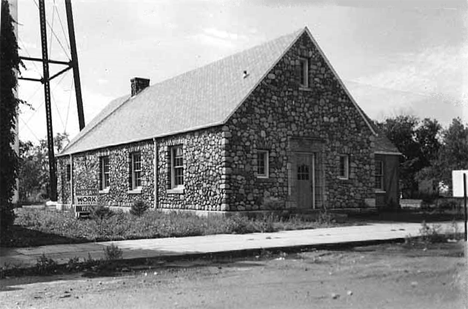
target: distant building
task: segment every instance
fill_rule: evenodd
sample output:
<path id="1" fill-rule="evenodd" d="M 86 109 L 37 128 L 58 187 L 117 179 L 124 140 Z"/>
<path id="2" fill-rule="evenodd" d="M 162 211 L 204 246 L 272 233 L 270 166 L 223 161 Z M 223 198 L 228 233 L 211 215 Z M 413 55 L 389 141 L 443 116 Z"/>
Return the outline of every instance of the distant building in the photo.
<path id="1" fill-rule="evenodd" d="M 398 181 L 398 151 L 374 126 L 352 98 L 308 30 L 304 28 L 298 31 L 149 87 L 149 80 L 140 78 L 131 79 L 131 95 L 114 100 L 74 138 L 58 157 L 58 183 L 59 203 L 71 206 L 75 190 L 99 189 L 99 200 L 102 205 L 126 207 L 140 199 L 159 209 L 224 212 L 268 210 L 272 208 L 295 209 L 342 209 L 370 207 L 394 207 L 399 204 Z"/>

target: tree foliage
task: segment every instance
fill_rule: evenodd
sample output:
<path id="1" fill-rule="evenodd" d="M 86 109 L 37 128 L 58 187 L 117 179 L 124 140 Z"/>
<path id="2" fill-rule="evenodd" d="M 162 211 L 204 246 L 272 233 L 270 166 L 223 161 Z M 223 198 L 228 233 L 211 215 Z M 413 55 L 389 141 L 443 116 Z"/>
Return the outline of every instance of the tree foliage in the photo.
<path id="1" fill-rule="evenodd" d="M 431 161 L 431 165 L 423 169 L 418 175 L 418 179 L 424 179 L 431 180 L 437 183 L 441 182 L 451 188 L 452 186 L 452 170 L 464 170 L 468 169 L 468 126 L 462 123 L 460 118 L 455 118 L 448 128 L 442 131 L 442 143 L 435 157 Z"/>
<path id="2" fill-rule="evenodd" d="M 1 0 L 1 4 L 2 8 L 1 13 L 0 40 L 0 241 L 5 241 L 8 236 L 9 227 L 14 223 L 14 215 L 12 201 L 16 181 L 18 162 L 18 157 L 12 147 L 15 138 L 14 131 L 16 127 L 16 116 L 20 100 L 16 98 L 15 93 L 17 86 L 17 80 L 16 73 L 19 69 L 21 62 L 18 53 L 18 47 L 16 37 L 14 31 L 14 21 L 10 14 L 9 3 L 5 0 Z"/>
<path id="3" fill-rule="evenodd" d="M 29 141 L 26 142 L 20 141 L 20 171 L 19 175 L 20 185 L 20 200 L 27 202 L 37 202 L 49 197 L 50 187 L 50 181 L 48 159 L 48 147 L 47 140 L 43 139 L 36 145 Z M 67 133 L 58 133 L 54 138 L 54 152 L 59 153 L 69 141 Z"/>
<path id="4" fill-rule="evenodd" d="M 432 162 L 438 155 L 439 150 L 441 146 L 440 135 L 442 128 L 437 120 L 426 118 L 421 121 L 416 117 L 412 116 L 402 115 L 394 118 L 388 118 L 383 122 L 378 124 L 388 138 L 399 150 L 403 156 L 400 165 L 400 184 L 405 196 L 412 196 L 418 192 L 418 180 L 416 176 L 422 169 L 431 166 Z"/>

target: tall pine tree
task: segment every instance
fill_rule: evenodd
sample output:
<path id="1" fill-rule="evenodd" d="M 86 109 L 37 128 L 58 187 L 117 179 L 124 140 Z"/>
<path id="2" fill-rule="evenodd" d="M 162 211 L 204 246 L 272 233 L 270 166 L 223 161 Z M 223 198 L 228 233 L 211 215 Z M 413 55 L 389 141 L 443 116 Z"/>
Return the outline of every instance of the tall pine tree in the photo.
<path id="1" fill-rule="evenodd" d="M 18 171 L 18 157 L 12 147 L 15 138 L 16 116 L 20 100 L 16 97 L 15 92 L 17 85 L 17 77 L 16 73 L 19 69 L 21 62 L 18 52 L 18 46 L 16 37 L 14 31 L 14 21 L 10 13 L 9 4 L 7 0 L 1 0 L 0 55 L 0 242 L 4 243 L 9 237 L 10 228 L 13 224 L 15 216 L 13 210 L 12 200 Z"/>

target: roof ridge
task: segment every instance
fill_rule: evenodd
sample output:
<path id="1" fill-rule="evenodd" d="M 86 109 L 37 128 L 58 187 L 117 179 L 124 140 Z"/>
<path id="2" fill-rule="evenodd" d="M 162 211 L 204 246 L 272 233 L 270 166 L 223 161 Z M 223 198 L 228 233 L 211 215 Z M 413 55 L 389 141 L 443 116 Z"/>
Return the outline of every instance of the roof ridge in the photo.
<path id="1" fill-rule="evenodd" d="M 113 114 L 127 102 L 132 98 L 132 97 L 128 95 L 124 95 L 113 100 L 106 105 L 106 107 L 112 103 L 113 102 L 115 102 L 120 99 L 123 99 L 116 107 L 109 111 L 109 113 L 105 115 L 89 128 L 86 126 L 83 130 L 79 132 L 77 136 L 70 141 L 62 151 L 61 153 L 64 153 L 71 147 L 92 131 L 94 129 L 105 120 L 111 116 Z M 90 124 L 87 125 L 89 125 L 102 113 L 104 113 L 105 109 L 105 107 L 99 114 L 92 119 Z"/>
<path id="2" fill-rule="evenodd" d="M 308 27 L 304 27 L 296 30 L 288 34 L 282 35 L 273 39 L 269 40 L 253 46 L 247 49 L 239 51 L 214 61 L 193 69 L 179 74 L 163 80 L 149 86 L 148 88 L 150 88 L 163 83 L 172 81 L 175 79 L 180 78 L 196 71 L 214 66 L 220 62 L 225 61 L 230 58 L 235 57 L 241 54 L 251 52 L 253 49 L 260 48 L 265 45 L 273 43 L 293 34 L 298 33 L 304 31 Z M 295 39 L 297 40 L 298 35 Z M 292 45 L 287 48 L 289 49 Z"/>
<path id="3" fill-rule="evenodd" d="M 269 72 L 273 69 L 291 48 L 308 28 L 304 27 L 297 30 L 293 32 L 279 37 L 275 39 L 253 47 L 251 49 L 258 47 L 265 45 L 263 44 L 268 44 L 281 39 L 288 36 L 295 34 L 295 39 L 290 42 L 288 47 L 283 50 L 283 51 L 267 70 L 265 72 L 262 76 L 252 88 L 237 105 L 225 119 L 223 122 L 223 124 L 227 122 L 232 115 L 236 112 L 245 101 L 252 93 L 265 78 Z M 250 49 L 246 50 L 246 51 L 250 50 Z"/>
<path id="4" fill-rule="evenodd" d="M 292 32 L 261 43 L 244 50 L 234 53 L 210 63 L 201 66 L 161 81 L 151 85 L 135 96 L 122 100 L 117 106 L 106 113 L 105 108 L 75 137 L 63 150 L 61 154 L 65 155 L 67 151 L 82 140 L 86 136 L 92 132 L 102 123 L 121 108 L 130 100 L 138 97 L 148 90 L 167 85 L 176 82 L 199 72 L 207 71 L 220 65 L 218 64 L 224 62 L 229 62 L 229 60 L 238 57 L 242 55 L 251 53 L 256 49 L 260 50 L 265 47 L 285 39 L 286 37 L 294 35 L 294 38 L 287 48 L 283 52 L 266 71 L 262 77 L 258 79 L 254 86 L 249 90 L 248 94 L 255 89 L 264 77 L 271 69 L 291 47 L 308 27 L 303 28 L 300 28 Z M 117 101 L 117 100 L 125 98 L 127 96 L 122 96 L 122 97 L 112 100 L 106 107 Z M 242 99 L 241 103 L 236 106 L 234 110 L 238 108 L 247 96 Z M 95 123 L 92 122 L 97 118 L 99 120 Z M 224 118 L 220 123 L 220 124 L 225 122 Z M 103 117 L 99 118 L 102 114 L 104 113 Z M 233 114 L 229 114 L 227 119 Z M 90 128 L 89 125 L 93 125 Z"/>

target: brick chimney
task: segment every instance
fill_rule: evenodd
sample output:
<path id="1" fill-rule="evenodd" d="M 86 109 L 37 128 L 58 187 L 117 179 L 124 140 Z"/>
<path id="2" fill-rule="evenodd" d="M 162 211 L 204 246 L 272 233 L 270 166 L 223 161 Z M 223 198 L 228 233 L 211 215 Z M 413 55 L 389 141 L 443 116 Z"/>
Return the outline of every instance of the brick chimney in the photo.
<path id="1" fill-rule="evenodd" d="M 132 97 L 136 95 L 149 86 L 150 82 L 150 79 L 136 77 L 132 79 L 131 80 L 131 95 Z"/>

